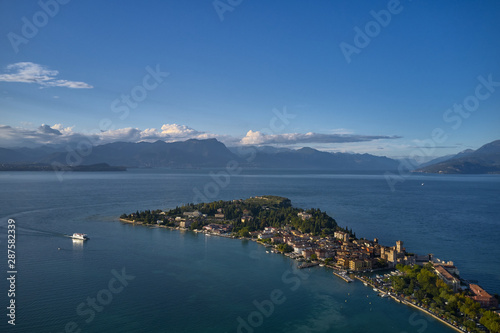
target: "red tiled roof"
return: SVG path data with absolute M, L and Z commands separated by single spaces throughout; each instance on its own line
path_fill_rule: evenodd
M 469 286 L 470 288 L 476 296 L 487 297 L 493 297 L 489 294 L 483 289 L 478 285 L 474 284 L 470 284 Z
M 456 278 L 451 275 L 445 268 L 441 266 L 437 266 L 436 268 L 435 266 L 436 271 L 444 277 L 445 279 L 450 280 L 456 280 Z

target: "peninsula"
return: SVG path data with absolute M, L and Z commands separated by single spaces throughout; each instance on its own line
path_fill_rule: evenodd
M 403 245 L 403 241 L 397 241 L 394 246 L 386 246 L 379 244 L 378 239 L 370 240 L 356 237 L 354 232 L 346 227 L 340 227 L 334 219 L 318 209 L 302 209 L 293 207 L 289 199 L 277 196 L 267 195 L 229 201 L 218 201 L 207 203 L 189 204 L 166 211 L 159 210 L 138 212 L 120 215 L 120 221 L 147 225 L 191 230 L 211 235 L 254 240 L 270 248 L 272 252 L 281 253 L 300 262 L 299 269 L 319 265 L 331 268 L 334 274 L 348 282 L 355 278 L 381 292 L 379 296 L 390 297 L 399 302 L 412 306 L 441 321 L 458 331 L 469 332 L 500 332 L 500 317 L 497 310 L 498 304 L 498 295 L 492 296 L 475 283 L 460 278 L 458 270 L 451 261 L 443 261 L 430 254 L 422 255 L 407 252 Z M 386 272 L 383 276 L 374 273 L 382 270 Z

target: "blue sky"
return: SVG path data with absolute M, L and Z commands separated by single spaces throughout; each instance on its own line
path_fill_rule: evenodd
M 246 144 L 274 145 L 293 148 L 307 146 L 329 151 L 368 153 L 393 157 L 420 156 L 424 159 L 478 147 L 500 137 L 500 42 L 500 3 L 496 1 L 286 1 L 273 2 L 260 0 L 180 1 L 26 1 L 0 0 L 0 147 L 45 144 L 73 145 L 84 135 L 91 135 L 96 144 L 118 141 L 169 141 L 214 137 L 230 146 Z

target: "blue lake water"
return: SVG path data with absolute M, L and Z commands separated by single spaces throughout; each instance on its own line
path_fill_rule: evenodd
M 118 222 L 118 215 L 146 209 L 167 209 L 196 200 L 199 192 L 209 200 L 228 200 L 266 194 L 289 197 L 296 207 L 325 209 L 340 225 L 352 227 L 358 237 L 377 238 L 383 244 L 391 245 L 401 239 L 409 252 L 431 253 L 442 259 L 453 260 L 464 277 L 477 280 L 489 292 L 500 292 L 500 249 L 498 245 L 500 220 L 500 176 L 484 176 L 417 175 L 409 177 L 392 191 L 381 175 L 346 175 L 289 171 L 253 171 L 215 180 L 208 170 L 131 170 L 123 173 L 65 173 L 62 182 L 51 172 L 0 172 L 1 252 L 6 253 L 7 218 L 15 218 L 17 235 L 16 327 L 7 326 L 7 317 L 3 313 L 0 331 L 23 332 L 144 332 L 452 332 L 452 330 L 412 309 L 389 300 L 377 297 L 375 292 L 359 283 L 348 284 L 333 276 L 329 270 L 320 267 L 295 271 L 296 263 L 280 255 L 266 253 L 265 248 L 254 243 L 173 230 L 135 226 Z M 75 232 L 85 232 L 92 238 L 83 244 L 64 236 Z M 0 297 L 3 310 L 8 304 L 6 279 L 2 278 Z M 7 277 L 6 256 L 2 261 L 3 275 Z

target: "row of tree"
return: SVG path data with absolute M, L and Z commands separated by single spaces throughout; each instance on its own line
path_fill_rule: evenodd
M 209 219 L 199 218 L 194 218 L 190 229 L 199 229 L 209 223 L 214 222 L 210 218 L 221 211 L 224 215 L 224 222 L 233 224 L 233 231 L 238 232 L 244 228 L 247 232 L 258 231 L 262 230 L 266 227 L 270 227 L 281 228 L 285 226 L 289 226 L 304 233 L 310 233 L 323 236 L 330 235 L 339 230 L 347 232 L 354 236 L 352 230 L 345 229 L 338 226 L 335 220 L 327 214 L 319 209 L 311 209 L 304 211 L 312 216 L 306 220 L 297 215 L 304 210 L 292 207 L 290 199 L 274 196 L 264 196 L 262 197 L 231 201 L 215 201 L 210 203 L 190 204 L 176 207 L 167 211 L 162 215 L 160 210 L 149 211 L 151 210 L 138 211 L 134 214 L 123 214 L 121 218 L 134 220 L 149 224 L 155 223 L 159 220 L 166 225 L 175 225 L 172 221 L 172 217 L 182 216 L 186 212 L 198 211 L 202 214 L 206 214 Z M 243 221 L 241 220 L 245 216 L 252 216 Z
M 163 211 L 159 210 L 146 210 L 144 211 L 136 211 L 136 213 L 128 214 L 123 214 L 119 217 L 122 219 L 125 219 L 138 221 L 142 222 L 146 224 L 151 224 L 156 223 L 157 220 L 162 220 L 163 222 L 164 216 L 163 216 L 159 214 Z
M 479 306 L 481 305 L 469 297 L 466 292 L 455 293 L 446 283 L 435 274 L 432 264 L 428 263 L 423 267 L 398 264 L 396 268 L 405 274 L 402 276 L 395 276 L 391 277 L 393 289 L 397 292 L 415 298 L 418 302 L 434 311 L 439 313 L 449 320 L 459 323 L 463 325 L 473 332 L 481 332 L 477 327 L 477 322 L 481 323 L 489 330 L 496 333 L 500 332 L 500 317 L 497 315 L 493 316 Z

